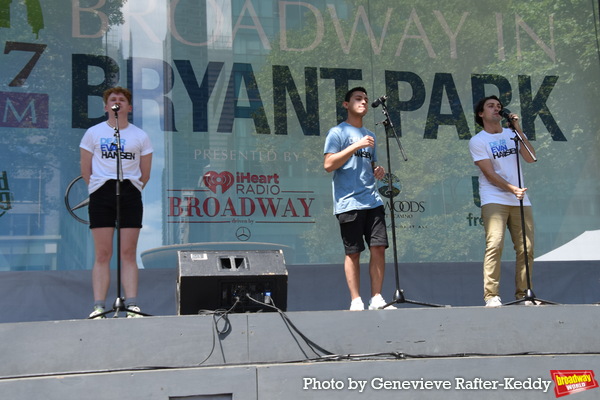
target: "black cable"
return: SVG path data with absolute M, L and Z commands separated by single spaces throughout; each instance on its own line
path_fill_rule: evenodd
M 322 357 L 317 351 L 317 350 L 327 355 L 333 355 L 333 353 L 325 349 L 310 339 L 299 330 L 287 316 L 282 310 L 275 306 L 274 302 L 270 296 L 266 296 L 270 303 L 262 302 L 253 298 L 247 294 L 246 294 L 249 299 L 257 303 L 268 307 L 273 309 L 277 311 L 282 318 L 285 324 L 299 335 L 313 352 L 318 356 L 316 357 Z
M 231 312 L 232 312 L 240 301 L 240 299 L 236 296 L 236 301 L 230 308 L 226 310 L 222 309 L 218 309 L 213 311 L 209 310 L 199 310 L 197 315 L 212 315 L 213 325 L 214 329 L 212 337 L 212 342 L 211 349 L 207 357 L 198 364 L 196 365 L 200 366 L 204 364 L 212 355 L 216 347 L 216 335 L 222 335 L 231 332 L 231 324 L 228 317 Z M 220 330 L 218 326 L 219 321 L 224 321 L 224 327 Z

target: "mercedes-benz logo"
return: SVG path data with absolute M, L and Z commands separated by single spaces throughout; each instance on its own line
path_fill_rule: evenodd
M 236 231 L 236 238 L 241 241 L 247 241 L 250 239 L 251 235 L 251 231 L 246 227 L 239 227 Z
M 66 190 L 64 199 L 67 210 L 71 216 L 81 223 L 89 225 L 89 220 L 83 217 L 87 216 L 87 212 L 81 212 L 76 213 L 75 211 L 82 209 L 88 206 L 89 202 L 89 199 L 86 186 L 81 175 L 70 182 Z M 75 205 L 71 206 L 72 199 Z

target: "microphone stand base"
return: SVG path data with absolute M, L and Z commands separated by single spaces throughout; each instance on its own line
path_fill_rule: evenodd
M 399 304 L 403 304 L 403 303 L 419 305 L 431 307 L 451 307 L 448 305 L 443 305 L 431 303 L 417 301 L 406 299 L 402 289 L 395 292 L 393 301 L 390 302 L 381 308 L 384 309 L 392 305 Z

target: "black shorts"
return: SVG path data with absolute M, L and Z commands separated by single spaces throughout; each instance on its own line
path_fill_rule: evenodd
M 117 217 L 116 208 L 116 180 L 108 180 L 98 189 L 91 194 L 88 209 L 90 224 L 90 229 L 102 227 L 116 227 L 116 221 Z M 121 184 L 119 200 L 120 206 L 120 228 L 142 228 L 143 207 L 141 193 L 129 180 L 124 180 Z
M 340 229 L 346 255 L 351 254 L 359 253 L 365 250 L 365 240 L 369 247 L 376 246 L 383 246 L 388 247 L 387 230 L 385 220 L 385 213 L 383 205 L 376 208 L 364 210 L 356 210 L 343 213 L 336 215 L 340 225 Z

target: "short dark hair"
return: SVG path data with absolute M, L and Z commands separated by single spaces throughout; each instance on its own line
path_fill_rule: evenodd
M 347 92 L 345 96 L 345 102 L 349 102 L 352 96 L 353 92 L 360 91 L 365 93 L 366 94 L 368 93 L 364 87 L 354 87 Z
M 479 115 L 480 112 L 483 112 L 485 103 L 489 100 L 492 99 L 497 100 L 500 104 L 502 110 L 504 107 L 502 103 L 498 97 L 494 95 L 492 95 L 487 97 L 483 98 L 476 104 L 475 109 L 475 119 L 477 123 L 481 126 L 483 126 L 483 121 L 481 117 Z

